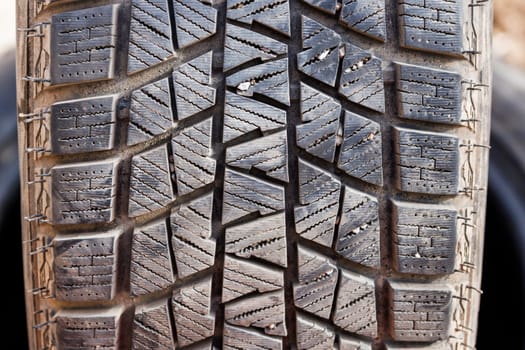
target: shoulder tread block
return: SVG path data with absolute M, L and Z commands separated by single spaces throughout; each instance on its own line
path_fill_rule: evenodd
M 114 147 L 115 124 L 117 119 L 116 114 L 115 101 L 113 96 L 100 97 L 61 102 L 53 104 L 50 111 L 50 127 L 51 152 L 55 154 L 71 154 L 76 153 L 109 150 Z
M 225 249 L 227 253 L 235 254 L 237 256 L 245 258 L 256 257 L 278 265 L 283 267 L 287 267 L 287 251 L 286 232 L 285 213 L 279 213 L 274 215 L 263 217 L 245 224 L 227 228 L 225 234 L 226 238 Z
M 461 55 L 463 48 L 463 33 L 462 26 L 464 22 L 463 15 L 463 1 L 457 0 L 438 1 L 412 0 L 402 0 L 399 5 L 399 22 L 401 45 L 408 48 L 425 51 L 429 51 L 441 54 L 456 55 Z
M 163 208 L 174 200 L 170 174 L 169 170 L 167 149 L 165 145 L 160 146 L 132 157 L 129 202 L 129 215 L 133 217 L 145 214 Z
M 255 291 L 262 293 L 282 289 L 284 284 L 283 276 L 282 272 L 256 263 L 226 255 L 224 265 L 222 302 L 225 303 Z
M 287 53 L 287 45 L 278 41 L 244 28 L 226 23 L 226 34 L 224 50 L 224 70 L 227 71 L 244 63 L 257 59 L 264 61 L 270 60 Z
M 172 231 L 172 239 L 177 272 L 179 278 L 183 278 L 208 268 L 214 264 L 216 244 L 214 239 L 211 236 L 211 226 L 212 204 L 213 196 L 211 193 L 203 197 L 194 200 L 185 205 L 173 210 L 170 219 Z
M 170 286 L 174 282 L 174 278 L 172 268 L 168 243 L 168 236 L 165 222 L 159 222 L 139 229 L 135 229 L 133 235 L 131 251 L 131 273 L 130 282 L 132 295 L 137 296 L 159 291 Z
M 225 316 L 225 321 L 230 324 L 250 328 L 248 327 L 262 328 L 266 334 L 283 336 L 287 335 L 285 315 L 284 292 L 281 290 L 244 298 L 243 299 L 226 304 L 224 312 Z
M 183 48 L 194 44 L 211 36 L 216 33 L 217 12 L 214 8 L 198 0 L 174 0 L 173 5 L 175 17 L 177 43 L 179 48 Z
M 52 189 L 52 214 L 51 223 L 56 224 L 108 223 L 113 221 L 114 217 L 114 199 L 116 195 L 116 183 L 117 163 L 110 161 L 101 161 L 103 162 L 81 163 L 72 165 L 56 166 L 51 169 Z
M 212 277 L 207 277 L 201 281 L 185 285 L 174 291 L 173 296 L 173 309 L 177 338 L 179 346 L 184 347 L 213 336 L 215 320 L 214 315 L 211 314 L 211 293 Z
M 366 277 L 348 271 L 342 270 L 338 289 L 335 312 L 333 320 L 334 324 L 345 330 L 356 334 L 373 338 L 377 335 L 377 327 L 375 289 L 374 282 Z
M 133 325 L 133 331 L 132 350 L 145 350 L 149 349 L 168 350 L 174 349 L 174 345 L 168 312 L 167 304 L 163 304 L 155 308 L 148 310 L 144 310 L 135 314 Z
M 452 299 L 452 291 L 446 287 L 441 287 L 434 285 L 399 283 L 389 282 L 391 304 L 390 316 L 393 321 L 393 326 L 391 329 L 391 335 L 394 340 L 403 341 L 431 342 L 447 338 L 449 329 Z
M 251 96 L 255 93 L 263 95 L 283 104 L 290 105 L 289 85 L 288 64 L 288 59 L 284 58 L 279 60 L 266 62 L 258 65 L 246 68 L 227 77 L 226 82 L 227 86 L 236 88 L 237 95 Z
M 312 166 L 299 158 L 299 200 L 300 206 L 296 206 L 294 210 L 296 231 L 300 235 L 305 238 L 326 246 L 330 247 L 332 244 L 335 227 L 339 206 L 339 200 L 341 188 L 340 182 L 329 173 L 319 168 Z
M 115 256 L 114 237 L 94 237 L 82 239 L 54 239 L 54 256 L 53 267 L 55 282 L 55 295 L 58 300 L 65 301 L 92 301 L 111 300 L 113 295 L 113 289 L 115 269 Z
M 336 100 L 301 82 L 301 117 L 304 124 L 296 125 L 296 133 L 297 145 L 313 155 L 330 162 L 334 162 L 341 112 L 341 106 Z
M 113 316 L 75 316 L 64 315 L 56 317 L 56 330 L 59 341 L 58 348 L 65 350 L 86 350 L 113 349 L 117 346 L 117 318 Z
M 228 142 L 242 135 L 255 130 L 259 130 L 262 132 L 267 132 L 286 126 L 286 113 L 285 111 L 258 101 L 226 91 L 224 121 L 223 142 Z
M 448 274 L 454 272 L 457 241 L 457 210 L 440 206 L 420 205 L 399 202 L 395 202 L 393 237 L 393 250 L 396 268 L 399 272 L 431 275 L 440 274 Z
M 224 223 L 230 222 L 251 213 L 258 212 L 262 215 L 270 214 L 284 209 L 285 205 L 284 200 L 284 189 L 280 187 L 251 176 L 240 173 L 230 169 L 226 169 L 224 185 L 223 208 L 222 219 Z
M 173 157 L 175 168 L 175 173 L 178 195 L 184 195 L 213 182 L 215 177 L 216 161 L 211 158 L 211 147 L 212 117 L 195 125 L 182 130 L 179 135 L 175 136 L 172 140 Z
M 410 119 L 426 121 L 436 123 L 461 125 L 462 107 L 461 109 L 462 97 L 461 75 L 446 71 L 433 69 L 417 66 L 401 64 L 397 64 L 397 94 L 399 113 L 400 117 Z
M 401 128 L 395 128 L 397 173 L 399 189 L 409 192 L 448 195 L 458 194 L 459 170 L 459 139 L 451 135 L 439 133 L 417 131 Z
M 298 282 L 294 287 L 294 300 L 297 307 L 323 318 L 329 319 L 331 310 L 338 278 L 338 270 L 334 262 L 323 256 L 300 246 L 298 248 Z
M 243 23 L 250 24 L 257 22 L 288 36 L 290 35 L 290 30 L 289 7 L 288 0 L 259 0 L 255 1 L 235 0 L 227 0 L 227 18 L 230 19 L 239 21 Z
M 154 137 L 163 133 L 173 127 L 173 119 L 171 107 L 171 102 L 168 79 L 167 78 L 145 86 L 139 90 L 132 92 L 130 106 L 130 118 L 128 128 L 128 134 L 127 145 L 134 145 L 149 140 Z
M 338 254 L 351 261 L 370 267 L 376 268 L 380 267 L 380 237 L 379 214 L 379 206 L 376 199 L 358 191 L 345 187 L 342 212 L 335 249 Z
M 133 0 L 132 3 L 128 60 L 128 72 L 132 72 L 140 70 L 161 62 L 173 54 L 173 45 L 171 35 L 171 26 L 167 0 Z
M 51 41 L 50 76 L 51 84 L 77 83 L 103 79 L 111 79 L 113 76 L 115 56 L 117 19 L 118 5 L 102 6 L 67 12 L 54 15 L 51 20 Z
M 192 116 L 211 107 L 215 104 L 216 90 L 210 86 L 212 82 L 211 77 L 212 51 L 209 52 L 194 59 L 180 66 L 174 71 L 173 76 L 175 95 L 177 114 L 177 119 L 182 120 Z
M 286 131 L 281 131 L 270 135 L 259 138 L 234 146 L 228 148 L 226 154 L 226 163 L 231 166 L 246 169 L 256 168 L 265 172 L 269 176 L 288 183 L 288 159 L 287 138 Z

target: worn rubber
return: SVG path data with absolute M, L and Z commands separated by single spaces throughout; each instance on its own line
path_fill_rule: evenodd
M 26 295 L 31 349 L 357 349 L 473 349 L 477 324 L 486 189 L 491 75 L 490 60 L 491 1 L 429 0 L 160 0 L 19 0 L 19 130 L 22 185 Z

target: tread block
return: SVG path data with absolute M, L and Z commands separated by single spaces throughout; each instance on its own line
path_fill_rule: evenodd
M 215 104 L 216 90 L 211 85 L 211 75 L 212 51 L 211 51 L 194 59 L 180 66 L 174 71 L 173 76 L 177 114 L 178 121 L 192 116 L 211 107 Z
M 64 316 L 56 316 L 56 328 L 58 343 L 58 349 L 65 350 L 87 350 L 110 349 L 115 349 L 117 340 L 117 320 L 115 316 Z
M 286 126 L 286 112 L 275 107 L 226 91 L 224 121 L 223 142 L 228 142 L 242 135 L 255 130 L 259 130 L 262 132 L 267 132 Z
M 391 329 L 391 335 L 394 340 L 403 341 L 429 342 L 447 338 L 449 329 L 452 299 L 452 291 L 447 287 L 441 287 L 434 285 L 424 285 L 389 282 L 391 305 L 390 315 L 394 325 Z
M 285 35 L 290 36 L 290 30 L 289 7 L 288 0 L 259 0 L 255 1 L 235 0 L 227 0 L 227 18 L 251 25 L 253 22 L 257 22 L 275 30 Z
M 375 290 L 374 281 L 365 277 L 348 271 L 342 270 L 338 289 L 335 313 L 333 319 L 334 324 L 345 330 L 356 334 L 373 338 L 377 336 L 377 328 L 376 307 Z
M 393 251 L 396 270 L 402 273 L 411 273 L 432 275 L 452 273 L 454 271 L 457 240 L 457 211 L 453 209 L 439 206 L 426 206 L 395 202 L 393 240 Z
M 99 237 L 95 238 L 75 239 L 54 239 L 54 254 L 53 267 L 55 283 L 55 295 L 58 301 L 94 301 L 111 300 L 113 296 L 113 285 L 115 270 L 115 256 L 114 237 Z
M 326 319 L 330 317 L 331 310 L 338 278 L 338 270 L 334 262 L 325 257 L 307 249 L 299 246 L 298 249 L 298 282 L 294 287 L 294 297 L 295 305 L 304 310 Z
M 397 64 L 397 94 L 399 114 L 402 118 L 418 120 L 439 123 L 461 125 L 462 95 L 461 76 L 451 72 L 426 68 L 412 65 Z
M 244 63 L 257 59 L 265 61 L 287 53 L 287 45 L 278 41 L 244 28 L 226 23 L 226 34 L 224 52 L 224 70 L 227 71 Z
M 215 241 L 211 236 L 211 226 L 212 204 L 213 196 L 211 193 L 200 198 L 194 200 L 185 205 L 173 210 L 170 218 L 172 231 L 172 240 L 177 270 L 180 279 L 213 266 L 215 257 Z
M 211 147 L 212 117 L 204 121 L 185 129 L 178 135 L 172 139 L 172 145 L 178 194 L 181 195 L 187 194 L 195 190 L 213 182 L 215 178 L 215 173 L 216 161 L 211 158 Z
M 383 73 L 381 60 L 374 56 L 370 53 L 355 46 L 350 44 L 345 44 L 345 54 L 342 65 L 342 72 L 340 81 L 339 92 L 350 101 L 379 112 L 385 113 L 385 98 Z
M 51 169 L 52 216 L 51 220 L 53 224 L 79 224 L 108 223 L 113 221 L 114 217 L 114 200 L 116 189 L 116 184 L 117 162 L 100 162 L 82 163 L 75 165 L 56 166 Z
M 224 326 L 223 339 L 223 350 L 237 350 L 241 349 L 260 350 L 282 350 L 282 339 L 267 336 L 257 332 L 225 324 Z
M 330 162 L 334 162 L 337 140 L 337 135 L 339 128 L 339 121 L 341 113 L 341 106 L 336 100 L 312 88 L 305 84 L 301 83 L 301 116 L 304 124 L 296 126 L 296 141 L 298 146 L 304 149 L 309 153 L 315 156 Z
M 171 350 L 175 348 L 170 323 L 167 304 L 163 304 L 152 309 L 139 312 L 135 314 L 133 325 L 132 348 L 134 350 L 145 350 L 150 349 L 167 350 Z
M 446 195 L 458 194 L 459 170 L 459 139 L 451 135 L 428 132 L 423 132 L 400 128 L 395 128 L 396 158 L 397 165 L 398 187 L 401 191 Z
M 217 11 L 212 7 L 198 0 L 174 0 L 173 5 L 176 28 L 176 36 L 178 47 L 183 48 L 198 42 L 213 35 L 216 31 Z
M 343 141 L 337 166 L 348 174 L 369 183 L 380 186 L 383 186 L 382 149 L 382 144 L 380 128 L 379 124 L 361 116 L 345 110 L 344 120 Z
M 285 213 L 279 213 L 277 214 L 260 218 L 245 224 L 240 225 L 226 229 L 225 235 L 226 239 L 225 248 L 226 252 L 240 257 L 247 258 L 253 257 L 265 260 L 283 267 L 287 267 L 287 251 L 286 232 Z
M 288 67 L 288 58 L 267 62 L 262 64 L 246 68 L 227 77 L 226 82 L 227 86 L 234 87 L 239 95 L 251 96 L 255 93 L 263 95 L 283 104 L 290 106 Z M 253 3 L 260 3 L 258 1 Z
M 162 221 L 139 229 L 135 229 L 132 240 L 131 255 L 131 266 L 130 286 L 132 296 L 138 296 L 162 290 L 170 286 L 174 281 L 173 270 L 171 265 L 169 248 L 168 243 L 168 235 L 166 227 L 166 223 Z
M 350 29 L 366 35 L 378 40 L 384 42 L 386 38 L 385 2 L 385 0 L 343 0 L 341 13 L 339 21 Z
M 336 252 L 348 260 L 373 268 L 380 268 L 380 235 L 379 212 L 379 206 L 376 199 L 361 192 L 345 187 L 343 205 L 337 239 L 335 248 Z
M 248 214 L 258 212 L 262 215 L 270 214 L 285 209 L 284 196 L 284 190 L 281 186 L 277 186 L 254 177 L 240 173 L 227 168 L 225 173 L 224 188 L 222 222 L 227 223 L 242 217 Z
M 337 10 L 337 0 L 303 0 L 303 2 L 307 3 L 313 7 L 330 14 L 335 14 Z
M 282 271 L 274 269 L 245 260 L 226 255 L 224 263 L 223 283 L 222 302 L 225 303 L 256 291 L 262 293 L 282 289 L 284 284 Z
M 281 290 L 273 292 L 248 297 L 226 304 L 224 312 L 226 321 L 230 324 L 245 327 L 249 327 L 262 328 L 266 334 L 272 335 L 287 336 L 285 314 L 284 292 Z
M 297 337 L 297 350 L 323 350 L 334 349 L 335 338 L 335 334 L 332 328 L 320 323 L 314 321 L 301 315 L 297 315 L 296 319 Z
M 339 350 L 372 350 L 372 346 L 368 343 L 355 339 L 343 336 L 339 336 Z
M 246 169 L 256 168 L 264 172 L 269 176 L 288 183 L 288 157 L 287 138 L 286 131 L 281 131 L 270 135 L 259 138 L 234 146 L 228 148 L 226 154 L 226 163 L 231 166 Z
M 322 82 L 331 86 L 335 86 L 340 60 L 340 53 L 341 37 L 334 31 L 307 17 L 302 16 L 302 46 L 304 51 L 297 54 L 298 69 L 307 75 L 312 77 Z
M 459 0 L 439 1 L 407 0 L 402 0 L 399 5 L 399 15 L 400 41 L 402 46 L 419 50 L 451 55 L 461 55 L 463 50 L 463 6 L 464 2 Z
M 50 58 L 50 76 L 51 84 L 77 83 L 102 79 L 109 79 L 113 77 L 116 41 L 116 34 L 118 5 L 108 5 L 55 14 L 51 19 Z
M 295 225 L 297 233 L 305 238 L 326 246 L 330 247 L 332 244 L 339 205 L 339 200 L 341 188 L 340 182 L 329 173 L 319 168 L 312 166 L 299 158 L 299 200 L 300 206 L 296 206 L 294 210 L 295 218 Z
M 210 309 L 211 297 L 212 277 L 208 277 L 196 283 L 185 285 L 174 291 L 173 298 L 173 310 L 177 335 L 178 345 L 182 347 L 187 346 L 210 337 L 214 335 L 214 329 L 215 319 Z
M 134 72 L 151 66 L 161 62 L 173 54 L 174 50 L 171 35 L 171 26 L 167 0 L 133 0 L 132 3 L 128 60 L 128 72 Z
M 134 145 L 148 140 L 167 131 L 173 127 L 173 117 L 171 107 L 171 102 L 168 79 L 167 78 L 148 85 L 136 91 L 131 94 L 130 113 L 130 119 L 128 127 L 128 134 L 127 145 Z
M 174 200 L 169 170 L 167 149 L 165 144 L 132 157 L 129 202 L 129 215 L 133 217 L 149 213 L 155 210 L 161 209 Z
M 56 103 L 51 106 L 50 128 L 51 152 L 55 154 L 68 154 L 106 150 L 111 150 L 114 146 L 114 142 L 116 115 L 115 101 L 113 96 L 104 96 L 106 97 L 92 98 Z

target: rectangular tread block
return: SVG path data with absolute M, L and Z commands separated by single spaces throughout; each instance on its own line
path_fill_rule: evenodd
M 53 16 L 51 22 L 51 39 L 50 78 L 52 84 L 75 83 L 112 78 L 115 55 L 118 5 L 103 6 L 61 13 Z
M 394 202 L 394 218 L 393 241 L 394 264 L 397 271 L 404 273 L 412 273 L 429 275 L 448 274 L 454 271 L 457 240 L 457 210 L 440 206 L 435 206 L 408 203 Z
M 463 1 L 459 0 L 436 1 L 434 0 L 402 0 L 399 6 L 399 10 L 400 42 L 403 47 L 412 48 L 417 50 L 428 51 L 448 55 L 461 55 L 463 50 Z
M 115 100 L 113 96 L 106 96 L 101 97 L 69 101 L 53 104 L 50 111 L 51 141 L 51 152 L 55 154 L 68 154 L 106 150 L 111 150 L 114 146 L 114 141 L 116 117 L 116 111 Z
M 51 223 L 56 224 L 81 224 L 108 223 L 113 221 L 114 217 L 114 200 L 116 189 L 116 183 L 117 163 L 113 161 L 105 161 L 101 162 L 96 162 L 62 166 L 56 166 L 51 169 L 51 194 L 52 200 L 51 204 L 52 210 Z
M 58 349 L 63 350 L 87 350 L 116 349 L 117 331 L 117 318 L 112 315 L 97 316 L 63 315 L 56 318 L 57 335 L 58 343 Z
M 114 237 L 104 237 L 96 237 L 80 239 L 54 239 L 54 259 L 55 295 L 58 301 L 95 301 L 110 300 L 112 295 L 115 267 L 115 256 Z
M 424 193 L 440 195 L 453 195 L 458 193 L 459 188 L 459 139 L 455 136 L 430 132 L 424 132 L 400 128 L 395 128 L 395 145 L 398 188 L 403 191 L 419 193 Z
M 390 306 L 391 304 L 390 316 L 393 321 L 392 327 L 390 331 L 393 339 L 399 341 L 407 341 L 430 342 L 448 338 L 452 300 L 452 290 L 446 286 L 402 283 L 389 282 Z
M 462 97 L 461 76 L 452 72 L 425 68 L 418 66 L 399 64 L 397 66 L 397 88 L 398 110 L 400 118 L 411 119 L 437 123 L 461 125 L 461 111 Z

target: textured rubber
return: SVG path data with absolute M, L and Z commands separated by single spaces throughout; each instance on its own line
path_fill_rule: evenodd
M 19 123 L 27 303 L 32 350 L 159 349 L 309 349 L 369 350 L 398 349 L 473 349 L 476 332 L 485 203 L 490 100 L 490 0 L 418 0 L 19 0 L 19 33 Z

